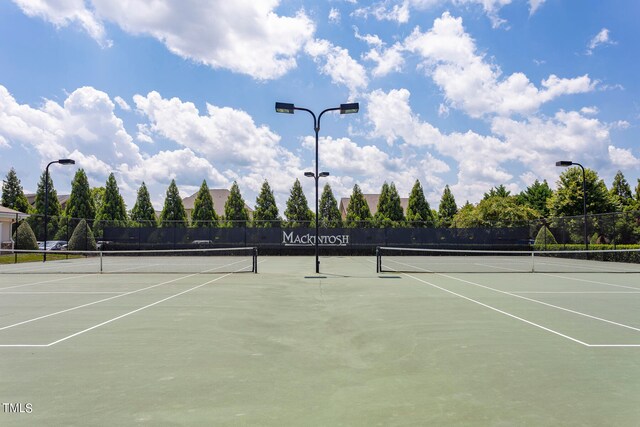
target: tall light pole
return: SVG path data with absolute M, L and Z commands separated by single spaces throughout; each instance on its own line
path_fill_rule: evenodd
M 330 108 L 323 110 L 317 117 L 310 109 L 298 107 L 291 103 L 275 102 L 275 109 L 277 113 L 293 114 L 295 110 L 307 111 L 312 116 L 314 121 L 315 141 L 315 173 L 311 175 L 311 172 L 306 172 L 304 176 L 314 177 L 315 181 L 315 213 L 316 219 L 315 242 L 316 273 L 319 273 L 319 251 L 318 242 L 319 244 L 318 227 L 319 220 L 318 213 L 318 181 L 320 177 L 329 176 L 328 172 L 319 173 L 318 149 L 318 145 L 320 126 L 320 120 L 323 114 L 330 111 L 340 111 L 340 114 L 350 114 L 359 112 L 359 103 L 352 103 L 342 104 L 338 107 Z
M 587 218 L 586 195 L 586 177 L 585 168 L 581 164 L 571 161 L 557 161 L 555 166 L 562 167 L 566 167 L 574 165 L 579 166 L 582 170 L 582 174 L 583 178 L 582 182 L 583 194 L 583 205 L 584 227 L 584 235 L 585 249 L 588 250 L 589 239 L 588 238 Z
M 58 163 L 62 165 L 71 165 L 75 164 L 75 161 L 71 159 L 60 159 L 58 160 L 49 162 L 45 169 L 45 189 L 44 212 L 44 247 L 43 262 L 46 262 L 47 239 L 48 211 L 48 189 L 49 171 L 48 173 L 49 166 L 55 163 Z

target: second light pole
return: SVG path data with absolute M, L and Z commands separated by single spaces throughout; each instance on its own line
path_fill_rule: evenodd
M 310 177 L 314 177 L 315 181 L 315 260 L 315 271 L 319 274 L 319 234 L 318 187 L 318 182 L 320 177 L 329 176 L 328 172 L 319 173 L 318 147 L 320 124 L 320 120 L 323 114 L 330 111 L 340 111 L 340 114 L 350 114 L 359 112 L 359 103 L 354 103 L 342 104 L 338 107 L 324 109 L 317 117 L 310 109 L 298 107 L 291 103 L 275 102 L 275 108 L 277 113 L 282 113 L 293 114 L 295 110 L 307 111 L 312 116 L 314 121 L 315 141 L 315 173 L 306 172 L 305 176 Z

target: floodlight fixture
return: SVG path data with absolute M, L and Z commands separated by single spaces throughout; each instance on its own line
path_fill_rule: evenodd
M 57 161 L 57 162 L 62 165 L 71 165 L 75 164 L 75 160 L 71 159 L 61 159 Z
M 315 174 L 312 172 L 305 172 L 304 175 L 306 177 L 313 177 L 311 178 L 315 177 Z
M 359 111 L 359 103 L 348 103 L 344 104 L 340 104 L 340 114 L 349 114 L 358 113 Z
M 277 113 L 295 114 L 294 113 L 295 107 L 293 103 L 288 103 L 276 102 L 275 105 L 275 109 Z
M 564 167 L 571 166 L 574 164 L 572 161 L 557 161 L 556 164 L 556 166 L 560 167 Z
M 331 174 L 328 172 L 320 172 L 319 175 L 319 177 L 327 177 Z

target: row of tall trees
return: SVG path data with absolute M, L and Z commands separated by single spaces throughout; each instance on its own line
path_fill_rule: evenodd
M 324 227 L 353 226 L 393 226 L 407 222 L 417 226 L 432 227 L 465 227 L 502 226 L 538 218 L 576 216 L 583 213 L 582 174 L 580 168 L 568 168 L 560 175 L 555 192 L 545 182 L 536 181 L 519 194 L 513 195 L 502 185 L 490 189 L 479 203 L 474 205 L 468 202 L 459 208 L 449 186 L 445 186 L 437 211 L 431 208 L 425 197 L 421 183 L 417 179 L 410 193 L 406 213 L 402 208 L 400 196 L 394 184 L 385 182 L 382 186 L 375 215 L 373 216 L 359 185 L 354 186 L 346 211 L 346 224 L 342 221 L 337 201 L 329 184 L 325 185 L 319 203 L 320 226 Z M 162 211 L 157 217 L 144 181 L 139 189 L 134 207 L 128 213 L 114 175 L 110 174 L 104 187 L 91 188 L 84 170 L 79 168 L 74 177 L 70 196 L 64 212 L 61 207 L 51 177 L 48 183 L 48 213 L 51 219 L 48 239 L 55 236 L 58 230 L 69 227 L 70 218 L 85 218 L 97 227 L 106 222 L 113 227 L 133 224 L 154 226 L 188 226 L 189 221 L 174 179 L 168 187 Z M 309 224 L 316 220 L 297 178 L 291 189 L 284 213 L 284 219 L 280 216 L 270 184 L 265 180 L 257 197 L 252 219 L 255 226 L 280 226 L 284 221 L 291 226 Z M 620 211 L 640 211 L 640 178 L 634 192 L 621 171 L 617 173 L 609 190 L 594 170 L 586 169 L 587 211 L 591 214 Z M 190 225 L 194 227 L 228 224 L 244 225 L 250 217 L 236 181 L 232 185 L 222 219 L 216 213 L 207 184 L 204 180 L 195 198 Z M 2 205 L 24 212 L 44 215 L 45 173 L 40 178 L 33 208 L 29 205 L 15 171 L 11 168 L 3 185 Z M 32 226 L 37 235 L 43 235 L 42 222 L 33 218 Z

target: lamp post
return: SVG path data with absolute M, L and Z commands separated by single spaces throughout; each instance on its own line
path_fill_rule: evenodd
M 48 211 L 48 189 L 49 171 L 48 173 L 49 166 L 55 163 L 58 163 L 62 165 L 71 165 L 75 164 L 75 161 L 71 159 L 60 159 L 58 160 L 49 162 L 45 169 L 45 189 L 44 212 L 44 247 L 43 262 L 46 262 L 47 239 Z
M 557 161 L 555 166 L 562 167 L 566 167 L 574 165 L 579 166 L 582 170 L 582 174 L 583 178 L 582 182 L 583 194 L 583 205 L 584 227 L 584 235 L 585 249 L 588 250 L 588 246 L 589 242 L 588 237 L 587 218 L 586 195 L 586 177 L 585 168 L 581 164 L 571 161 Z
M 323 114 L 330 111 L 340 111 L 340 114 L 350 114 L 359 112 L 359 103 L 352 103 L 342 104 L 338 107 L 330 108 L 324 110 L 316 117 L 313 111 L 306 108 L 297 107 L 291 103 L 275 102 L 275 109 L 277 113 L 294 114 L 295 109 L 308 112 L 312 116 L 314 121 L 315 141 L 315 173 L 309 172 L 305 172 L 305 176 L 310 177 L 314 177 L 315 181 L 315 211 L 316 219 L 315 242 L 316 273 L 319 273 L 319 252 L 318 225 L 319 221 L 318 212 L 318 181 L 320 177 L 329 176 L 328 172 L 319 173 L 318 150 L 318 143 L 320 127 L 320 120 Z

